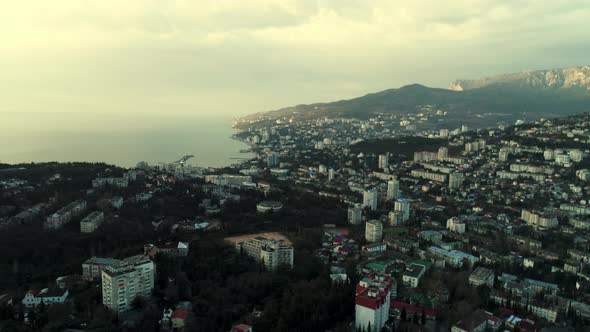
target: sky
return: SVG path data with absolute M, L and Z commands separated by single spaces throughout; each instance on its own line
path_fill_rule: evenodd
M 137 112 L 241 115 L 304 103 L 339 100 L 414 83 L 446 88 L 457 78 L 476 78 L 515 71 L 589 65 L 590 43 L 590 2 L 585 0 L 452 0 L 186 0 L 26 0 L 0 1 L 0 121 L 4 112 Z

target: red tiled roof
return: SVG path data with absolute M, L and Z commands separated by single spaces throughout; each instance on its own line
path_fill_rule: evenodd
M 185 320 L 188 316 L 188 311 L 183 309 L 178 309 L 174 311 L 171 317 L 173 319 L 180 319 Z
M 406 312 L 413 313 L 415 314 L 425 312 L 423 313 L 427 316 L 433 317 L 436 317 L 437 311 L 434 309 L 426 308 L 415 305 L 410 304 L 399 301 L 391 300 L 390 305 L 391 308 L 393 308 L 397 309 L 401 311 L 405 308 Z
M 231 332 L 242 332 L 247 331 L 247 330 L 252 328 L 252 326 L 245 324 L 241 324 L 233 326 Z

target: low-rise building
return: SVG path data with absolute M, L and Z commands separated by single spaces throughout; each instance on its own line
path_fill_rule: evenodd
M 101 278 L 103 268 L 109 266 L 114 265 L 120 262 L 120 260 L 111 258 L 104 258 L 92 257 L 82 263 L 82 278 L 86 280 L 97 280 Z
M 67 223 L 71 221 L 73 217 L 75 217 L 83 213 L 87 206 L 87 202 L 83 200 L 77 200 L 60 209 L 47 218 L 44 227 L 47 229 L 58 229 L 62 227 Z
M 189 242 L 174 241 L 161 244 L 153 245 L 155 244 L 148 244 L 144 246 L 144 254 L 153 258 L 158 254 L 170 257 L 184 257 L 188 255 L 189 247 Z
M 437 258 L 444 259 L 445 263 L 453 267 L 460 267 L 467 263 L 470 265 L 472 265 L 478 262 L 479 258 L 461 251 L 455 250 L 447 250 L 434 246 L 428 247 L 428 251 Z
M 412 264 L 406 268 L 402 275 L 402 281 L 405 286 L 409 287 L 414 288 L 418 287 L 420 281 L 425 272 L 426 268 L 422 265 L 416 264 Z
M 449 231 L 461 234 L 465 233 L 466 229 L 466 225 L 462 218 L 456 217 L 452 217 L 447 220 L 446 227 Z
M 469 277 L 469 284 L 476 287 L 481 286 L 486 286 L 492 288 L 494 284 L 495 275 L 493 270 L 482 267 L 477 267 L 471 274 Z
M 255 260 L 263 264 L 266 269 L 270 271 L 276 270 L 279 266 L 284 265 L 288 266 L 292 268 L 294 264 L 294 248 L 291 246 L 285 245 L 275 240 L 262 237 L 255 237 L 257 238 L 237 243 L 236 248 Z
M 477 310 L 467 317 L 452 325 L 451 332 L 482 332 L 488 330 L 495 331 L 499 329 L 502 325 L 503 321 L 499 318 L 486 311 L 481 310 Z
M 22 299 L 22 303 L 25 307 L 29 308 L 33 308 L 43 303 L 44 305 L 59 304 L 64 304 L 70 292 L 66 289 L 50 289 L 46 288 L 39 291 L 35 290 L 29 290 Z
M 100 211 L 94 211 L 83 219 L 80 223 L 80 231 L 83 233 L 91 233 L 93 232 L 100 227 L 100 226 L 104 221 L 104 213 Z

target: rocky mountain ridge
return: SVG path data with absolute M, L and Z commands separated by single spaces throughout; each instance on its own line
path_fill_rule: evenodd
M 452 83 L 450 89 L 456 91 L 463 91 L 481 88 L 492 85 L 500 84 L 505 85 L 516 85 L 520 87 L 540 88 L 545 89 L 580 88 L 590 90 L 590 65 L 585 66 L 546 70 L 526 71 L 483 78 L 484 79 L 464 80 L 458 80 Z

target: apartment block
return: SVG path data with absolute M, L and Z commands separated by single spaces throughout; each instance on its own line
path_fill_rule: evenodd
M 140 255 L 127 258 L 116 264 L 105 267 L 102 271 L 102 297 L 104 305 L 114 312 L 124 312 L 132 308 L 135 298 L 149 298 L 154 287 L 154 275 L 155 265 L 148 257 Z

